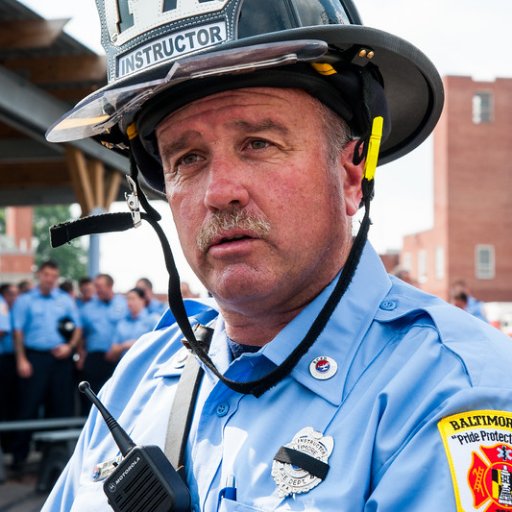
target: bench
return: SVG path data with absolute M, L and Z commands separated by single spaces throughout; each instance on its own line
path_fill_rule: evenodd
M 87 419 L 83 417 L 70 417 L 68 418 L 40 419 L 36 420 L 28 420 L 0 422 L 0 432 L 30 430 L 35 431 L 33 438 L 40 437 L 40 441 L 44 440 L 40 436 L 44 434 L 51 434 L 53 430 L 53 435 L 46 439 L 45 444 L 52 444 L 52 439 L 57 440 L 53 442 L 62 445 L 64 442 L 67 450 L 70 443 L 76 443 L 80 429 L 68 430 L 72 427 L 82 427 Z M 6 477 L 4 455 L 0 445 L 0 484 L 6 481 Z M 40 475 L 44 467 L 46 467 L 45 455 L 43 450 L 43 458 L 41 462 Z M 40 432 L 45 430 L 50 432 Z M 72 434 L 67 434 L 67 432 L 72 432 Z M 68 455 L 72 453 L 72 448 Z
M 38 432 L 34 434 L 32 438 L 35 443 L 37 449 L 42 452 L 42 457 L 38 473 L 38 477 L 36 485 L 36 491 L 41 492 L 49 492 L 52 488 L 73 453 L 76 443 L 81 432 L 81 429 L 72 429 L 68 430 L 58 430 Z

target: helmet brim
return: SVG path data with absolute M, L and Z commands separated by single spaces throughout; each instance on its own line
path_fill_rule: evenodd
M 317 40 L 326 42 L 330 47 L 342 51 L 359 48 L 367 50 L 361 58 L 356 51 L 353 63 L 364 66 L 368 63 L 367 56 L 371 51 L 373 56 L 371 62 L 378 67 L 383 79 L 392 130 L 387 139 L 382 144 L 379 163 L 389 162 L 413 150 L 431 133 L 441 114 L 444 98 L 442 81 L 435 67 L 425 55 L 410 43 L 398 37 L 380 30 L 358 25 L 326 25 L 298 28 L 241 39 L 223 44 L 197 56 L 212 55 L 219 51 L 269 43 L 300 40 Z M 173 62 L 166 62 L 125 79 L 106 86 L 82 101 L 48 130 L 47 137 L 49 141 L 60 142 L 92 136 L 108 130 L 111 126 L 108 122 L 112 116 L 95 112 L 87 113 L 86 109 L 92 100 L 105 99 L 107 104 L 109 95 L 123 89 L 130 91 L 125 102 L 123 115 L 134 117 L 135 110 L 143 108 L 143 103 L 158 93 L 158 87 L 151 87 L 166 76 Z M 129 103 L 132 97 L 138 97 L 137 101 Z M 113 117 L 117 123 L 121 117 L 117 115 Z M 204 96 L 210 94 L 206 88 Z
M 354 46 L 373 51 L 374 55 L 371 62 L 377 66 L 383 78 L 385 94 L 392 128 L 388 137 L 381 146 L 379 160 L 381 164 L 392 161 L 410 152 L 425 140 L 434 128 L 441 114 L 444 102 L 444 91 L 442 81 L 437 70 L 430 60 L 417 48 L 401 38 L 379 30 L 362 26 L 343 26 L 309 27 L 288 31 L 287 38 L 293 33 L 305 38 L 325 40 L 330 46 L 345 50 Z M 266 35 L 269 41 L 280 40 L 280 33 Z M 365 57 L 356 57 L 353 63 L 364 65 Z

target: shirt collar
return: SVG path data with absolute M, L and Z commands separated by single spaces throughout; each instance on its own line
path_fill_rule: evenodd
M 192 327 L 198 323 L 210 326 L 218 314 L 216 303 L 211 299 L 184 300 L 186 312 Z M 188 351 L 184 346 L 173 342 L 170 347 L 171 351 L 168 359 L 158 366 L 155 377 L 167 377 L 179 375 L 183 370 Z M 169 333 L 173 331 L 175 337 L 177 331 L 181 339 L 183 336 L 175 324 L 175 319 L 169 308 L 156 325 L 154 331 L 161 331 L 161 335 L 162 339 L 168 339 Z M 215 339 L 215 332 L 212 338 Z M 214 330 L 217 331 L 217 325 Z M 211 344 L 213 346 L 213 339 Z
M 364 249 L 353 279 L 322 333 L 310 349 L 301 359 L 291 374 L 293 378 L 311 391 L 335 405 L 341 404 L 343 397 L 344 387 L 351 361 L 367 331 L 373 321 L 382 301 L 391 288 L 391 282 L 378 255 L 368 241 Z M 305 335 L 327 300 L 336 284 L 338 276 L 269 343 L 260 352 L 243 354 L 240 359 L 264 357 L 275 365 L 280 365 Z M 221 373 L 225 373 L 230 364 L 230 357 L 224 321 L 220 315 L 217 319 L 209 353 L 210 357 Z M 315 379 L 310 370 L 310 363 L 319 356 L 328 356 L 338 364 L 338 371 L 332 378 L 325 380 Z M 163 365 L 158 372 L 158 376 L 168 376 L 181 373 L 182 366 L 172 359 L 168 363 Z M 202 320 L 196 309 L 203 310 L 205 304 L 186 304 L 192 323 Z M 172 324 L 174 320 L 170 312 L 161 319 L 159 327 Z M 209 309 L 215 316 L 216 312 Z M 213 307 L 211 301 L 208 306 Z
M 48 295 L 44 294 L 43 294 L 39 286 L 37 286 L 33 289 L 35 294 L 40 297 L 48 297 L 55 298 L 59 293 L 59 292 L 58 288 L 53 288 Z
M 135 316 L 134 317 L 130 311 L 127 312 L 127 314 L 126 318 L 133 322 L 138 322 L 138 321 L 146 319 L 146 317 L 149 317 L 149 314 L 146 308 L 144 308 Z
M 391 282 L 379 257 L 368 241 L 365 247 L 353 279 L 322 333 L 310 349 L 301 359 L 292 372 L 292 377 L 313 392 L 338 406 L 342 401 L 345 382 L 351 361 L 375 316 L 380 304 L 391 287 Z M 309 305 L 280 332 L 272 342 L 266 345 L 260 353 L 277 365 L 281 364 L 306 333 L 326 302 L 337 282 L 339 274 Z M 310 370 L 310 363 L 319 356 L 328 356 L 338 365 L 337 373 L 328 380 L 316 379 Z

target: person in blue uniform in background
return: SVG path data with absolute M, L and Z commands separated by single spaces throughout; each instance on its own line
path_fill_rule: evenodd
M 79 310 L 86 304 L 91 301 L 94 296 L 95 292 L 94 280 L 87 276 L 80 278 L 78 284 L 79 294 L 76 298 L 76 303 Z
M 14 336 L 17 370 L 19 378 L 19 420 L 38 419 L 40 412 L 40 407 L 44 406 L 44 417 L 70 417 L 74 415 L 73 363 L 72 357 L 81 337 L 81 325 L 77 308 L 73 299 L 57 287 L 59 276 L 59 267 L 55 262 L 48 260 L 41 264 L 37 273 L 38 285 L 28 292 L 19 296 L 14 304 L 13 310 L 14 328 Z M 13 444 L 13 467 L 17 469 L 22 467 L 28 454 L 31 432 L 19 432 Z M 69 338 L 65 337 L 60 328 L 61 322 L 70 322 L 75 326 Z
M 120 320 L 117 324 L 110 349 L 105 355 L 105 359 L 110 362 L 116 364 L 120 359 L 131 347 L 140 336 L 152 330 L 156 323 L 155 315 L 150 314 L 145 305 L 145 295 L 143 290 L 139 288 L 133 288 L 127 292 L 126 296 L 128 312 L 126 316 Z
M 481 320 L 486 322 L 488 321 L 485 312 L 485 306 L 483 302 L 471 295 L 470 290 L 465 280 L 460 279 L 452 282 L 450 293 L 452 301 L 453 303 L 456 296 L 465 297 L 464 309 L 470 314 Z
M 151 314 L 157 316 L 161 316 L 164 312 L 166 308 L 165 304 L 159 300 L 154 296 L 153 289 L 153 285 L 151 281 L 146 277 L 142 277 L 137 280 L 135 287 L 143 291 L 147 310 Z
M 83 377 L 90 382 L 93 389 L 99 390 L 112 374 L 118 361 L 112 360 L 107 356 L 111 348 L 118 323 L 128 314 L 126 299 L 123 295 L 114 292 L 114 279 L 108 274 L 99 274 L 94 278 L 95 295 L 79 309 L 83 326 L 83 341 L 80 352 L 79 368 L 83 369 Z M 82 399 L 82 411 L 85 415 L 90 407 L 90 403 Z
M 351 0 L 234 0 L 165 4 L 150 11 L 145 3 L 98 1 L 109 68 L 109 86 L 85 100 L 48 131 L 51 142 L 91 136 L 122 151 L 128 147 L 146 182 L 167 198 L 186 259 L 214 300 L 185 300 L 188 322 L 209 327 L 213 332 L 207 354 L 190 333 L 177 296 L 154 331 L 141 337 L 122 359 L 100 397 L 138 445 L 159 445 L 173 459 L 173 446 L 166 446 L 168 419 L 183 369 L 196 361 L 204 370 L 184 445 L 184 477 L 191 494 L 190 510 L 210 512 L 289 511 L 414 512 L 482 510 L 484 506 L 509 510 L 512 443 L 512 352 L 507 338 L 470 315 L 387 274 L 367 235 L 377 159 L 384 164 L 409 152 L 428 136 L 442 113 L 443 84 L 433 65 L 417 48 L 390 34 L 363 26 Z M 92 411 L 71 459 L 47 501 L 43 511 L 110 510 L 102 486 L 120 454 L 97 410 Z M 361 205 L 365 211 L 360 223 L 352 222 Z

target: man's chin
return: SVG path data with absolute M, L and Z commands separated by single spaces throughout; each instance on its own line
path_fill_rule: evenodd
M 259 300 L 267 293 L 270 294 L 273 288 L 264 272 L 260 269 L 253 268 L 245 264 L 232 265 L 219 271 L 214 272 L 209 278 L 205 284 L 207 288 L 217 300 L 220 304 L 234 301 L 242 303 L 246 301 Z

